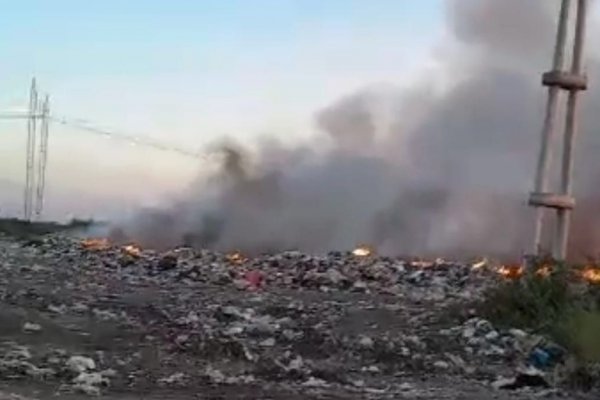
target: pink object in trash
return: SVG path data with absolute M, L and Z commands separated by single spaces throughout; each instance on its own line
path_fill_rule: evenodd
M 254 271 L 249 271 L 245 274 L 244 278 L 246 281 L 248 286 L 246 287 L 250 290 L 256 290 L 262 287 L 264 283 L 264 279 L 263 274 L 259 271 L 252 270 Z

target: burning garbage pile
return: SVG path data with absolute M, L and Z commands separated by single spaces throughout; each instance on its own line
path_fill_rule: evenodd
M 445 276 L 451 281 L 471 278 L 479 279 L 481 274 L 489 274 L 492 270 L 503 276 L 514 277 L 506 272 L 504 266 L 494 267 L 488 262 L 476 263 L 472 265 L 438 259 L 432 261 L 403 259 L 378 256 L 374 248 L 364 244 L 346 252 L 333 252 L 323 255 L 311 255 L 293 251 L 250 257 L 237 250 L 223 254 L 216 252 L 180 248 L 161 253 L 149 249 L 145 250 L 136 245 L 112 245 L 106 238 L 82 240 L 81 247 L 84 251 L 102 257 L 109 257 L 114 261 L 119 259 L 119 254 L 127 256 L 127 266 L 132 266 L 131 271 L 153 273 L 170 271 L 176 278 L 205 281 L 222 280 L 226 276 L 239 285 L 244 285 L 234 279 L 239 276 L 248 276 L 248 272 L 264 277 L 266 283 L 277 286 L 283 286 L 320 288 L 323 290 L 345 288 L 357 291 L 386 290 L 385 286 L 392 286 L 403 281 L 418 282 L 422 280 L 432 280 L 435 275 L 440 283 Z M 164 264 L 165 258 L 172 259 L 171 263 Z
M 480 280 L 482 276 L 495 277 L 507 280 L 517 280 L 523 278 L 527 270 L 524 262 L 508 264 L 491 261 L 485 258 L 471 263 L 450 261 L 439 258 L 431 260 L 400 259 L 378 256 L 375 248 L 366 244 L 362 244 L 347 252 L 333 252 L 319 256 L 293 251 L 250 257 L 237 250 L 224 254 L 204 250 L 198 252 L 190 248 L 180 248 L 160 253 L 152 250 L 144 250 L 137 244 L 114 245 L 106 238 L 85 239 L 80 242 L 81 248 L 89 252 L 114 256 L 118 252 L 125 256 L 128 263 L 137 260 L 146 271 L 177 269 L 179 278 L 199 279 L 210 280 L 210 268 L 220 270 L 229 266 L 239 266 L 225 275 L 230 275 L 242 272 L 254 271 L 259 275 L 264 276 L 267 281 L 286 285 L 291 284 L 306 283 L 312 278 L 327 276 L 334 282 L 342 281 L 347 282 L 362 278 L 365 282 L 400 282 L 403 276 L 412 281 L 421 276 L 430 278 L 435 275 L 451 277 L 463 275 L 467 278 Z M 600 284 L 600 267 L 590 265 L 573 269 L 572 274 L 574 278 L 590 284 Z M 547 277 L 557 269 L 550 260 L 531 267 L 531 272 L 538 277 Z M 292 272 L 304 273 L 304 277 L 296 276 L 292 279 L 284 274 Z M 211 260 L 210 264 L 202 264 L 207 260 Z
M 3 262 L 0 295 L 10 306 L 36 310 L 38 317 L 20 321 L 24 334 L 16 341 L 0 346 L 0 379 L 42 379 L 65 390 L 94 394 L 139 388 L 200 391 L 223 390 L 233 393 L 272 387 L 289 396 L 312 392 L 316 397 L 335 394 L 347 398 L 387 398 L 397 396 L 436 398 L 453 391 L 458 397 L 465 386 L 481 392 L 479 398 L 485 398 L 489 391 L 511 386 L 500 377 L 515 375 L 514 360 L 530 364 L 531 354 L 537 354 L 537 366 L 551 347 L 531 332 L 497 327 L 475 314 L 471 306 L 490 285 L 524 276 L 527 272 L 516 266 L 499 265 L 485 258 L 468 263 L 443 260 L 416 260 L 379 256 L 375 248 L 363 244 L 347 251 L 315 255 L 294 251 L 250 256 L 234 249 L 228 254 L 182 247 L 163 252 L 143 248 L 134 243 L 112 243 L 103 237 L 83 240 L 51 235 L 35 245 L 20 245 L 1 239 Z M 597 271 L 591 267 L 581 272 L 587 281 L 596 283 Z M 423 376 L 457 382 L 453 387 L 423 380 Z M 54 329 L 63 329 L 65 340 L 49 343 Z M 148 367 L 148 354 L 160 354 L 160 364 Z M 450 317 L 459 308 L 464 317 Z M 100 336 L 94 332 L 100 328 L 107 332 Z

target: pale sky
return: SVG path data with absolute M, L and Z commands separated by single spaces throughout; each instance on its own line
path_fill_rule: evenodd
M 2 0 L 0 35 L 0 110 L 25 108 L 30 78 L 36 76 L 41 91 L 50 93 L 54 115 L 92 120 L 97 126 L 165 141 L 194 151 L 226 135 L 249 144 L 260 135 L 274 135 L 284 142 L 306 137 L 313 129 L 312 113 L 345 94 L 374 83 L 406 84 L 428 61 L 433 46 L 443 33 L 443 0 L 185 0 L 151 1 Z M 48 172 L 48 208 L 60 213 L 66 197 L 75 197 L 75 214 L 97 207 L 92 197 L 103 193 L 103 198 L 134 204 L 182 189 L 203 167 L 201 162 L 173 154 L 131 146 L 54 124 L 52 128 Z M 0 121 L 2 171 L 0 179 L 22 184 L 24 177 L 25 122 Z

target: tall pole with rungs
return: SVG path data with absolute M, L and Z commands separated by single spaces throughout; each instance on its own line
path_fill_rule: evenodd
M 579 92 L 587 89 L 587 78 L 582 71 L 582 63 L 586 23 L 588 0 L 577 0 L 577 8 L 571 68 L 567 72 L 564 68 L 564 56 L 571 4 L 571 0 L 562 0 L 552 70 L 543 74 L 542 83 L 548 87 L 548 97 L 535 178 L 534 190 L 530 195 L 529 204 L 536 208 L 536 213 L 534 237 L 534 254 L 539 255 L 542 250 L 542 241 L 544 226 L 545 209 L 550 208 L 556 210 L 556 230 L 551 248 L 554 258 L 561 260 L 566 259 L 570 213 L 575 205 L 575 200 L 571 194 L 571 187 L 574 139 L 577 131 L 578 121 Z M 548 177 L 551 164 L 550 154 L 555 143 L 558 102 L 561 91 L 569 92 L 563 141 L 560 188 L 558 193 L 548 192 Z

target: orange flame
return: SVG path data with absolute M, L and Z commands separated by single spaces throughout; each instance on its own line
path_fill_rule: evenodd
M 97 251 L 106 250 L 110 248 L 110 243 L 108 239 L 104 238 L 87 238 L 89 239 L 84 239 L 81 243 L 82 247 L 89 250 Z
M 129 244 L 122 247 L 122 251 L 126 254 L 133 257 L 140 257 L 142 253 L 142 249 L 138 246 L 133 244 Z
M 226 255 L 226 259 L 230 262 L 234 264 L 238 264 L 239 265 L 249 260 L 239 251 L 235 251 Z
M 410 264 L 412 267 L 421 268 L 429 268 L 433 266 L 434 266 L 435 263 L 431 261 L 423 260 L 414 260 L 410 262 Z
M 373 250 L 370 246 L 364 245 L 360 245 L 352 251 L 352 254 L 357 257 L 367 257 L 373 254 Z
M 488 260 L 485 258 L 481 260 L 472 264 L 472 266 L 471 266 L 473 270 L 478 270 L 483 268 L 488 264 Z
M 535 271 L 536 275 L 540 276 L 541 277 L 547 277 L 552 273 L 552 269 L 551 266 L 547 265 L 543 265 Z
M 521 277 L 523 275 L 524 271 L 523 266 L 519 265 L 504 265 L 500 267 L 499 267 L 497 271 L 499 274 L 508 279 L 517 279 Z
M 590 283 L 596 284 L 600 284 L 600 268 L 596 267 L 586 267 L 581 273 L 581 275 L 584 279 Z

